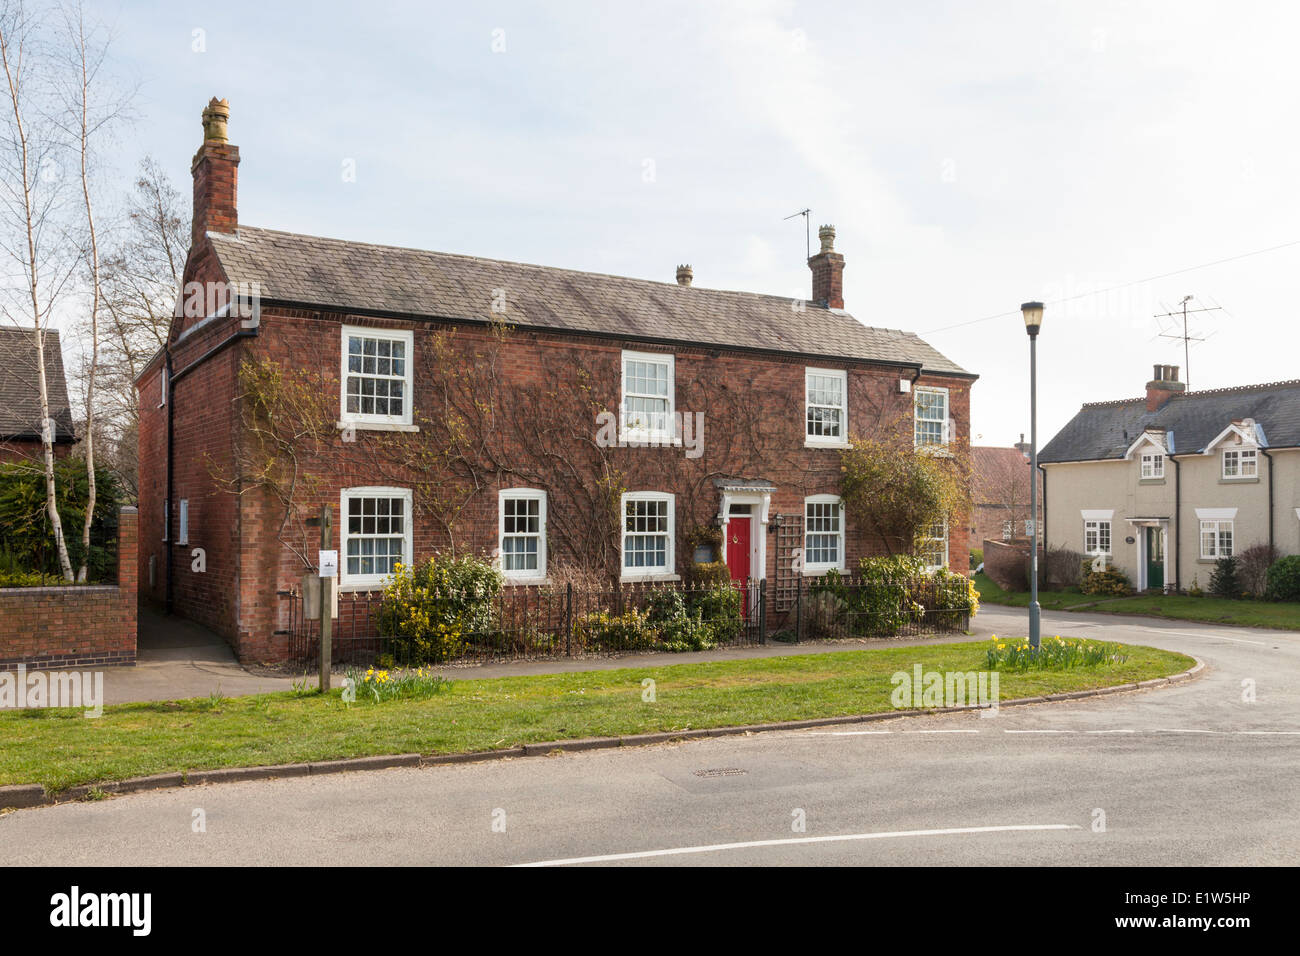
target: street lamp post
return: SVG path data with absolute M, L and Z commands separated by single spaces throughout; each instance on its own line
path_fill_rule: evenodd
M 1036 422 L 1036 341 L 1041 326 L 1044 306 L 1041 302 L 1022 303 L 1021 309 L 1030 343 L 1031 455 L 1031 518 L 1032 522 L 1030 539 L 1031 553 L 1030 572 L 1031 600 L 1029 606 L 1029 644 L 1036 653 L 1040 647 L 1040 606 L 1038 600 L 1038 549 L 1037 545 L 1039 526 L 1037 483 L 1038 461 Z

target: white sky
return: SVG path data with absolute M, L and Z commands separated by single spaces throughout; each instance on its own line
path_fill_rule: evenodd
M 834 222 L 845 259 L 845 306 L 865 324 L 914 330 L 980 378 L 973 391 L 974 442 L 1007 445 L 1028 429 L 1027 341 L 1017 309 L 1028 298 L 1049 302 L 1040 345 L 1040 445 L 1084 402 L 1140 395 L 1154 363 L 1182 364 L 1181 345 L 1158 337 L 1154 318 L 1189 294 L 1225 310 L 1195 317 L 1194 329 L 1214 336 L 1191 350 L 1192 385 L 1205 388 L 1300 377 L 1291 280 L 1300 265 L 1300 245 L 1060 304 L 1053 301 L 1300 240 L 1298 5 L 1282 3 L 788 3 L 254 3 L 127 2 L 98 5 L 114 27 L 120 72 L 141 83 L 137 123 L 124 138 L 118 164 L 128 173 L 144 153 L 154 154 L 186 197 L 202 107 L 213 94 L 232 102 L 231 138 L 241 149 L 239 213 L 251 225 L 672 281 L 677 262 L 693 263 L 696 285 L 808 296 L 802 220 L 781 218 L 809 205 L 814 223 Z M 342 181 L 345 159 L 356 161 L 356 182 Z M 205 52 L 193 51 L 195 30 L 204 30 Z M 936 331 L 1006 311 L 1003 318 Z

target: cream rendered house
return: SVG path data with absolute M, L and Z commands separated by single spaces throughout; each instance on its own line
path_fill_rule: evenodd
M 1046 545 L 1106 556 L 1107 562 L 1123 571 L 1135 588 L 1174 590 L 1207 585 L 1216 560 L 1258 544 L 1272 544 L 1280 554 L 1300 553 L 1300 381 L 1191 392 L 1178 380 L 1178 366 L 1157 366 L 1143 398 L 1087 404 L 1043 449 L 1038 459 L 1043 472 Z

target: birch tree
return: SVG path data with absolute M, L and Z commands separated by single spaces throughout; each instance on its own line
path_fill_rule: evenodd
M 92 170 L 95 165 L 95 144 L 122 115 L 126 99 L 111 99 L 110 86 L 101 78 L 109 47 L 107 40 L 96 26 L 88 25 L 83 3 L 63 7 L 63 29 L 59 44 L 62 54 L 61 87 L 63 95 L 62 128 L 75 149 L 78 161 L 84 232 L 83 256 L 88 286 L 88 358 L 85 371 L 85 423 L 82 445 L 88 481 L 88 499 L 82 531 L 82 559 L 76 574 L 77 583 L 84 583 L 87 577 L 97 491 L 95 474 L 96 462 L 96 379 L 99 366 L 100 317 L 102 294 L 100 249 L 92 191 Z
M 45 60 L 34 29 L 34 19 L 22 1 L 4 0 L 0 8 L 0 61 L 6 82 L 3 139 L 0 143 L 0 247 L 16 268 L 17 280 L 5 287 L 4 315 L 7 320 L 32 328 L 38 386 L 47 510 L 62 574 L 69 583 L 75 579 L 58 510 L 54 460 L 55 427 L 51 419 L 45 359 L 46 332 L 54 304 L 68 282 L 77 256 L 67 256 L 66 239 L 57 220 L 63 204 L 61 162 L 64 145 L 52 116 L 51 101 L 38 70 Z

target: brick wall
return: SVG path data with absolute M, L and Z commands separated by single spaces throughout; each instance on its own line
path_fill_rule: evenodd
M 118 582 L 116 586 L 85 586 L 0 589 L 0 669 L 24 663 L 30 668 L 57 668 L 133 664 L 137 654 L 137 509 L 124 507 L 120 512 L 118 534 Z
M 1029 587 L 1029 540 L 1025 539 L 1019 542 L 1008 543 L 992 539 L 984 541 L 984 550 L 985 574 L 1003 589 L 1015 592 L 1026 592 Z

